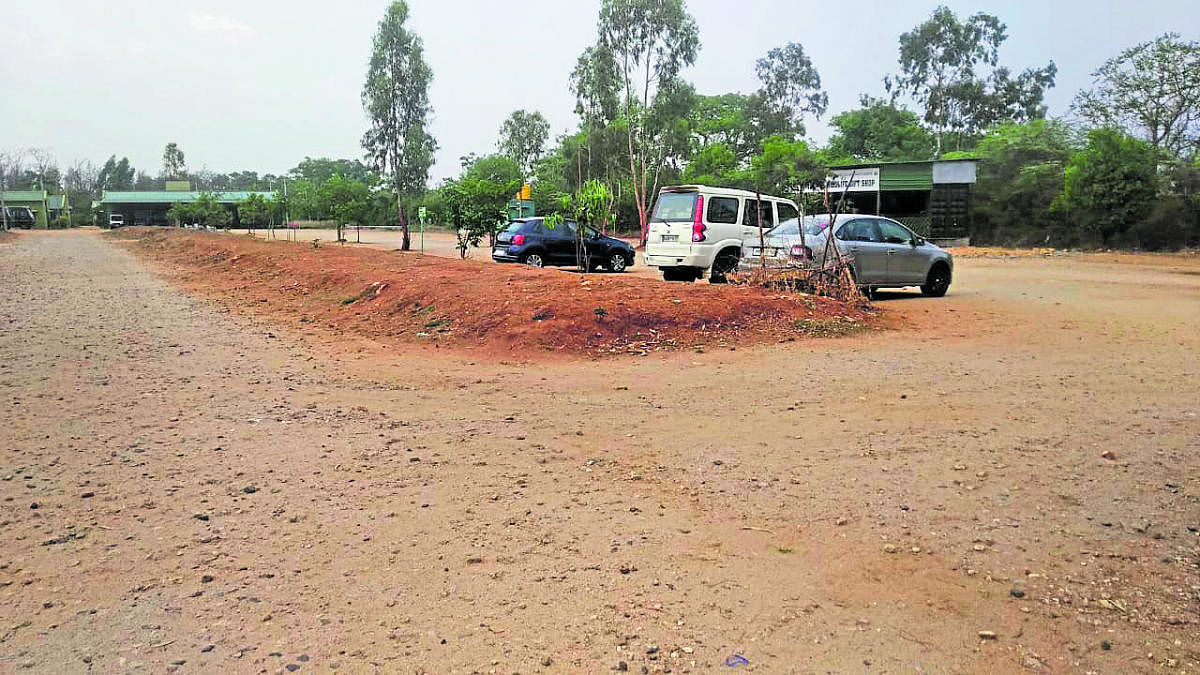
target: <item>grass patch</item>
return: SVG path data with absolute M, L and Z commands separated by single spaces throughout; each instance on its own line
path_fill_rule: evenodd
M 837 317 L 830 319 L 796 319 L 793 325 L 796 330 L 809 337 L 838 337 L 850 335 L 866 330 L 867 326 L 862 322 L 842 317 Z

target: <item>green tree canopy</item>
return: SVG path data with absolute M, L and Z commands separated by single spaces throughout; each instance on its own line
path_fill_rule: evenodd
M 1064 190 L 1057 206 L 1096 242 L 1109 245 L 1126 233 L 1138 220 L 1147 218 L 1157 193 L 1157 153 L 1153 145 L 1112 129 L 1098 129 L 1089 133 L 1086 147 L 1072 156 L 1066 168 Z
M 933 157 L 935 146 L 933 136 L 920 122 L 916 114 L 885 101 L 864 96 L 861 100 L 862 108 L 841 113 L 832 118 L 832 126 L 837 130 L 828 143 L 828 153 L 842 161 L 894 161 L 925 160 Z
M 1178 34 L 1168 33 L 1154 40 L 1137 45 L 1108 60 L 1094 73 L 1095 87 L 1079 93 L 1074 104 L 1075 111 L 1083 118 L 1094 125 L 1119 127 L 1148 141 L 1152 146 L 1180 154 L 1194 155 L 1200 147 L 1200 43 L 1183 41 Z
M 541 113 L 536 111 L 516 110 L 503 123 L 500 131 L 499 150 L 515 162 L 525 177 L 530 176 L 536 163 L 546 152 L 546 145 L 549 140 L 550 125 Z
M 961 23 L 949 8 L 941 6 L 926 21 L 900 36 L 900 75 L 885 77 L 885 87 L 895 98 L 901 95 L 910 95 L 924 108 L 924 120 L 933 130 L 939 156 L 946 144 L 944 136 L 953 133 L 957 149 L 961 149 L 964 140 L 998 123 L 1040 118 L 1045 115 L 1044 94 L 1053 85 L 1057 69 L 1053 62 L 1040 69 L 1028 69 L 1013 78 L 1010 69 L 998 65 L 999 48 L 1007 38 L 1006 27 L 996 16 L 978 12 Z
M 791 121 L 797 135 L 804 135 L 803 117 L 810 114 L 820 119 L 828 107 L 828 95 L 821 87 L 821 78 L 801 44 L 790 42 L 784 46 L 771 49 L 766 56 L 756 61 L 756 73 L 762 84 L 759 95 L 775 109 L 782 112 L 786 119 Z
M 183 152 L 175 142 L 170 142 L 165 147 L 162 159 L 163 165 L 163 177 L 168 180 L 174 180 L 181 179 L 186 177 L 186 170 L 185 157 Z

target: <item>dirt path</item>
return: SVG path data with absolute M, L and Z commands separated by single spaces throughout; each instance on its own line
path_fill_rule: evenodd
M 0 496 L 0 672 L 289 672 L 604 672 L 703 672 L 742 668 L 764 672 L 1101 672 L 1198 671 L 1200 659 L 1200 276 L 1187 261 L 1156 266 L 1055 260 L 963 260 L 952 294 L 941 301 L 895 295 L 881 303 L 910 329 L 863 337 L 598 362 L 503 363 L 452 353 L 338 342 L 229 313 L 175 290 L 129 254 L 92 233 L 27 233 L 0 245 L 0 385 L 4 396 Z

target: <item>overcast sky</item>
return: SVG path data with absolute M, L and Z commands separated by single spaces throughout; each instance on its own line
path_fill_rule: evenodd
M 77 158 L 101 162 L 110 155 L 128 156 L 137 168 L 158 174 L 163 146 L 171 140 L 181 145 L 191 170 L 285 172 L 306 156 L 361 157 L 359 142 L 366 125 L 359 98 L 373 33 L 388 0 L 313 1 L 309 0 L 0 0 L 3 54 L 0 58 L 0 152 L 33 146 L 49 149 L 64 168 Z M 493 151 L 501 122 L 514 108 L 541 110 L 557 135 L 576 126 L 567 78 L 580 51 L 594 39 L 599 0 L 410 0 L 411 25 L 424 39 L 432 71 L 433 132 L 440 146 L 430 182 L 458 173 L 460 155 Z M 859 0 L 850 4 L 798 0 L 692 0 L 687 4 L 699 24 L 702 47 L 697 64 L 685 73 L 703 94 L 756 90 L 754 61 L 771 47 L 799 41 L 810 54 L 830 95 L 830 115 L 856 106 L 860 93 L 882 94 L 881 77 L 896 70 L 898 36 L 929 16 L 937 0 Z M 1076 91 L 1090 83 L 1089 73 L 1120 49 L 1174 30 L 1190 40 L 1200 39 L 1200 0 L 1009 0 L 989 3 L 947 2 L 961 17 L 980 10 L 996 14 L 1009 27 L 1000 62 L 1017 70 L 1055 60 L 1059 69 L 1057 85 L 1047 96 L 1051 115 L 1064 115 Z M 824 121 L 809 121 L 809 135 L 822 142 L 830 135 Z

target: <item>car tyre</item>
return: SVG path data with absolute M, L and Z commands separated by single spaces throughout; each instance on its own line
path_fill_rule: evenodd
M 951 273 L 949 268 L 945 263 L 939 262 L 933 266 L 927 276 L 926 283 L 921 286 L 922 294 L 928 297 L 941 297 L 945 295 L 951 283 Z
M 727 283 L 727 275 L 737 269 L 740 259 L 736 252 L 723 251 L 717 255 L 713 263 L 709 281 L 713 284 L 722 284 Z
M 625 271 L 628 263 L 624 253 L 618 252 L 612 252 L 606 266 L 612 273 L 621 273 Z
M 530 252 L 522 255 L 520 259 L 521 263 L 532 267 L 541 268 L 545 267 L 545 261 L 543 255 L 539 252 Z

